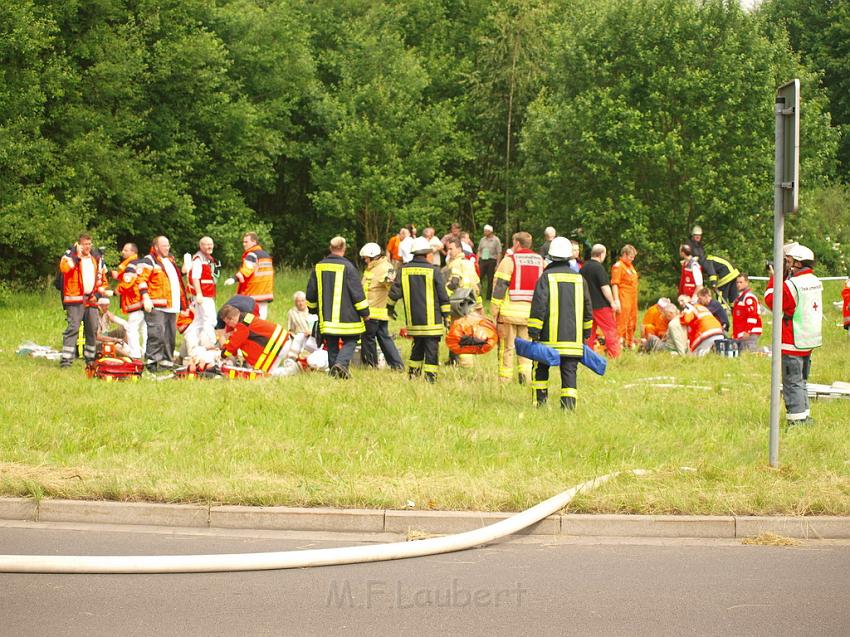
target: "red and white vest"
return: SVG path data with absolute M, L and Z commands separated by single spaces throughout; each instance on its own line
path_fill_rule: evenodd
M 762 322 L 759 312 L 759 303 L 757 298 L 751 290 L 747 289 L 737 297 L 733 304 L 733 314 L 732 321 L 733 329 L 732 334 L 733 338 L 742 338 L 745 334 L 756 335 L 762 334 Z
M 529 249 L 522 248 L 510 255 L 514 265 L 513 271 L 509 285 L 508 292 L 511 301 L 531 302 L 536 284 L 544 268 L 544 260 L 539 254 Z

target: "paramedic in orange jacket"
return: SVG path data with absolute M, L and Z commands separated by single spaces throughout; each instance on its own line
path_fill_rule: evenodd
M 288 331 L 284 326 L 258 318 L 253 313 L 246 313 L 231 305 L 226 305 L 219 311 L 219 316 L 229 330 L 229 335 L 222 347 L 222 354 L 224 358 L 241 355 L 242 359 L 257 370 L 273 375 L 279 366 L 280 362 L 284 361 L 289 350 Z
M 80 326 L 83 323 L 85 336 L 84 357 L 87 363 L 94 360 L 96 352 L 96 339 L 99 316 L 96 299 L 106 291 L 105 271 L 101 255 L 92 250 L 92 237 L 87 234 L 81 234 L 75 244 L 65 252 L 60 260 L 59 267 L 62 274 L 62 298 L 66 316 L 67 326 L 63 334 L 63 343 L 60 360 L 60 367 L 67 368 L 72 364 Z
M 697 356 L 703 356 L 711 351 L 715 342 L 723 339 L 723 330 L 721 324 L 704 305 L 690 303 L 684 294 L 678 300 L 685 305 L 680 318 L 681 324 L 687 327 L 690 353 Z
M 158 236 L 153 241 L 150 253 L 144 257 L 138 267 L 139 271 L 138 279 L 148 333 L 145 356 L 149 371 L 156 371 L 161 367 L 172 368 L 175 348 L 177 328 L 177 315 L 189 309 L 181 270 L 170 253 L 170 242 L 166 236 Z
M 138 284 L 139 267 L 142 261 L 138 255 L 138 249 L 135 243 L 126 243 L 122 249 L 122 261 L 118 268 L 111 273 L 113 278 L 118 281 L 117 290 L 120 300 L 121 311 L 127 315 L 127 344 L 130 357 L 134 359 L 141 359 L 147 339 L 147 331 L 142 304 L 142 298 Z
M 268 304 L 273 301 L 274 277 L 274 270 L 271 256 L 259 245 L 257 233 L 249 232 L 243 236 L 243 246 L 242 265 L 234 277 L 227 279 L 225 285 L 232 285 L 238 281 L 237 294 L 251 297 L 258 303 L 260 310 L 259 317 L 265 320 L 268 316 Z
M 628 244 L 622 248 L 620 260 L 612 266 L 610 280 L 612 292 L 615 301 L 614 307 L 617 312 L 617 330 L 621 341 L 625 347 L 631 348 L 635 346 L 634 338 L 637 322 L 639 276 L 632 262 L 638 253 L 632 245 Z

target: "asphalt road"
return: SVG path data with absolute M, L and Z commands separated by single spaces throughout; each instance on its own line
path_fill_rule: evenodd
M 472 551 L 412 560 L 298 570 L 239 573 L 157 575 L 82 575 L 0 574 L 0 635 L 495 635 L 850 635 L 850 542 L 809 541 L 798 547 L 745 546 L 733 541 L 558 539 L 522 539 Z M 176 554 L 268 551 L 350 545 L 358 542 L 336 536 L 265 532 L 184 531 L 1 522 L 0 553 L 33 554 Z

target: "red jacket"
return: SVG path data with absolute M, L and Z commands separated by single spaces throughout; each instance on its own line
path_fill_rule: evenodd
M 230 335 L 223 347 L 223 356 L 234 356 L 241 352 L 243 358 L 254 368 L 267 372 L 271 370 L 281 354 L 282 349 L 288 338 L 288 332 L 284 327 L 273 322 L 261 319 L 249 313 L 244 315 Z
M 733 303 L 732 332 L 733 338 L 741 338 L 748 334 L 753 335 L 758 335 L 762 334 L 762 322 L 759 312 L 759 303 L 757 298 L 751 290 L 747 289 L 738 296 Z
M 201 273 L 199 278 L 201 286 L 200 296 L 207 298 L 216 298 L 216 279 L 218 270 L 221 264 L 218 260 L 213 257 L 207 258 L 200 251 L 192 257 L 192 266 L 187 277 L 189 281 L 188 287 L 192 294 L 198 296 L 198 291 L 194 289 L 192 273 L 196 263 L 200 263 Z
M 782 310 L 783 317 L 782 322 L 782 355 L 805 356 L 809 354 L 811 350 L 800 350 L 795 347 L 794 325 L 791 319 L 794 315 L 797 309 L 797 304 L 794 295 L 789 287 L 787 278 L 783 283 Z M 772 275 L 768 282 L 765 297 L 765 304 L 772 312 L 773 306 L 773 296 L 774 278 Z M 806 274 L 813 275 L 812 268 L 804 268 L 789 278 L 801 276 Z
M 843 308 L 844 328 L 850 328 L 850 286 L 845 286 L 842 291 L 843 304 Z

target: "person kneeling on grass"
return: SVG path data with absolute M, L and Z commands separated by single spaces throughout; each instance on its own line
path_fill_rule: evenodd
M 280 364 L 286 360 L 291 343 L 288 337 L 288 333 L 284 326 L 260 318 L 251 313 L 246 313 L 231 305 L 226 305 L 219 311 L 219 316 L 229 330 L 229 336 L 222 346 L 222 358 L 239 356 L 253 368 L 273 376 L 284 376 L 290 373 L 287 367 Z

